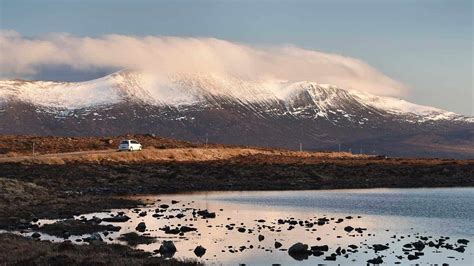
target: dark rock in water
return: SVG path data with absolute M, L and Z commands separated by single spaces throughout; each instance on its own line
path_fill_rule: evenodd
M 202 217 L 207 219 L 208 218 L 215 218 L 216 216 L 217 215 L 213 212 L 209 212 L 208 210 L 201 210 L 196 213 L 201 216 L 202 216 Z
M 381 257 L 377 257 L 377 258 L 367 260 L 368 263 L 371 264 L 382 264 L 383 262 L 383 261 Z
M 139 214 L 140 217 L 143 217 L 147 215 L 147 212 L 145 211 L 141 212 Z
M 104 241 L 103 240 L 99 233 L 94 233 L 89 237 L 85 238 L 84 241 L 89 243 L 92 244 L 100 244 Z
M 246 230 L 245 228 L 241 227 L 239 229 L 238 227 L 238 232 L 244 233 Z
M 181 233 L 180 229 L 178 228 L 170 228 L 169 226 L 165 226 L 165 227 L 159 229 L 165 232 L 165 234 L 177 234 Z
M 414 260 L 419 259 L 419 257 L 415 255 L 410 254 L 407 256 L 408 260 Z
M 146 226 L 145 222 L 141 222 L 137 225 L 136 230 L 140 232 L 144 232 L 146 230 Z
M 314 256 L 319 256 L 317 257 L 324 255 L 324 252 L 322 251 L 315 250 L 313 251 L 312 252 L 313 257 Z
M 175 204 L 180 202 L 176 200 L 172 200 L 171 203 L 171 204 Z
M 365 231 L 368 229 L 364 228 L 355 228 L 354 230 L 359 233 L 362 234 L 364 230 Z
M 465 245 L 467 245 L 469 242 L 469 240 L 465 239 L 458 239 L 457 242 L 458 243 Z
M 413 242 L 412 245 L 415 249 L 421 251 L 425 248 L 425 244 L 423 242 L 419 241 L 415 242 Z
M 314 251 L 321 251 L 325 252 L 329 250 L 329 249 L 328 245 L 323 245 L 321 246 L 311 246 L 311 250 Z
M 354 249 L 354 250 L 358 248 L 358 247 L 359 246 L 355 245 L 352 244 L 348 246 L 349 248 Z
M 349 233 L 353 231 L 355 229 L 351 226 L 347 226 L 344 228 L 344 232 L 345 231 Z
M 330 256 L 325 257 L 325 260 L 328 261 L 335 261 L 336 260 L 336 256 L 334 254 L 330 254 L 332 255 Z
M 337 255 L 341 255 L 341 247 L 338 247 L 335 252 L 336 252 Z
M 283 245 L 279 242 L 277 240 L 274 244 L 274 247 L 277 249 L 281 247 Z
M 197 228 L 190 227 L 186 226 L 182 226 L 180 229 L 180 231 L 184 233 L 193 231 L 197 231 Z
M 30 236 L 33 238 L 38 238 L 42 235 L 40 233 L 36 232 L 35 232 Z
M 164 257 L 166 258 L 170 258 L 173 257 L 176 252 L 176 248 L 173 242 L 171 241 L 163 241 L 159 249 L 159 253 Z
M 100 224 L 102 221 L 103 220 L 97 217 L 94 217 L 90 219 L 89 222 L 97 224 Z
M 200 246 L 197 246 L 194 250 L 194 254 L 198 257 L 202 257 L 206 252 L 206 248 L 203 247 L 199 245 Z
M 263 235 L 259 235 L 258 238 L 259 241 L 263 241 L 264 240 L 264 236 Z
M 125 222 L 129 220 L 131 218 L 125 215 L 119 215 L 111 217 L 103 218 L 102 221 L 107 222 L 116 223 Z
M 384 250 L 389 249 L 389 247 L 385 245 L 379 244 L 374 244 L 373 247 L 374 251 L 376 252 Z
M 142 244 L 150 244 L 155 242 L 155 237 L 153 237 L 145 235 L 140 235 L 134 232 L 128 232 L 130 233 L 123 234 L 117 239 L 123 241 L 127 242 L 128 245 L 132 246 L 136 246 Z
M 460 253 L 464 253 L 465 251 L 465 247 L 463 246 L 461 246 L 456 248 L 453 250 L 460 252 Z
M 158 207 L 165 209 L 169 208 L 169 205 L 165 204 L 162 204 Z
M 300 261 L 303 260 L 308 259 L 308 255 L 312 253 L 308 250 L 308 245 L 298 242 L 291 246 L 288 250 L 288 254 L 293 258 Z

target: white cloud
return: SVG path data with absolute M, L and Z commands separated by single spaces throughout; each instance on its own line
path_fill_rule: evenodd
M 1 31 L 0 36 L 0 70 L 3 77 L 21 76 L 25 77 L 34 74 L 43 66 L 56 65 L 66 65 L 79 70 L 114 68 L 145 69 L 161 74 L 184 73 L 208 73 L 228 75 L 241 78 L 256 79 L 273 78 L 292 81 L 312 81 L 365 91 L 381 95 L 401 96 L 407 89 L 400 83 L 388 77 L 362 61 L 354 58 L 308 50 L 292 46 L 275 46 L 269 47 L 253 46 L 211 38 L 190 38 L 149 36 L 141 37 L 118 35 L 106 35 L 98 38 L 72 36 L 67 34 L 52 34 L 39 38 L 26 38 L 13 31 Z

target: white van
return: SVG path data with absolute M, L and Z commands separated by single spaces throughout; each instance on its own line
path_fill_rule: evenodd
M 135 140 L 122 140 L 119 145 L 118 150 L 119 151 L 141 151 L 142 149 L 142 145 L 138 142 Z

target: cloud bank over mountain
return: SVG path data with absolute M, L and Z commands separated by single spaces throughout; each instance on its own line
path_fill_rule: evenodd
M 161 75 L 186 74 L 210 74 L 255 80 L 276 79 L 292 81 L 311 81 L 364 91 L 380 95 L 401 96 L 408 90 L 404 85 L 380 72 L 361 60 L 340 55 L 308 50 L 289 45 L 271 46 L 255 46 L 211 38 L 193 38 L 150 36 L 141 37 L 120 35 L 106 35 L 99 37 L 80 37 L 67 34 L 52 34 L 35 38 L 27 38 L 13 31 L 1 31 L 0 36 L 0 78 L 27 77 L 32 76 L 44 67 L 55 66 L 67 66 L 77 70 L 124 69 L 132 69 L 149 71 Z

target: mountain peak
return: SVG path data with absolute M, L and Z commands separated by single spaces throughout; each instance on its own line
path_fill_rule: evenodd
M 301 108 L 311 109 L 320 115 L 327 117 L 328 112 L 339 110 L 344 110 L 345 115 L 356 111 L 363 112 L 377 112 L 398 115 L 411 116 L 414 121 L 422 122 L 432 120 L 446 120 L 453 119 L 473 122 L 473 118 L 467 118 L 457 114 L 432 107 L 414 104 L 403 100 L 390 97 L 378 96 L 359 91 L 346 89 L 331 85 L 305 81 L 295 82 L 268 79 L 264 80 L 250 80 L 206 74 L 199 74 L 191 75 L 179 74 L 165 77 L 152 73 L 127 70 L 123 70 L 98 79 L 82 82 L 25 81 L 9 80 L 0 81 L 0 99 L 4 102 L 8 100 L 16 100 L 30 103 L 34 105 L 51 108 L 74 109 L 88 108 L 125 102 L 131 102 L 170 107 L 214 104 L 219 105 L 221 101 L 229 101 L 243 105 L 267 105 L 284 104 L 290 110 Z

